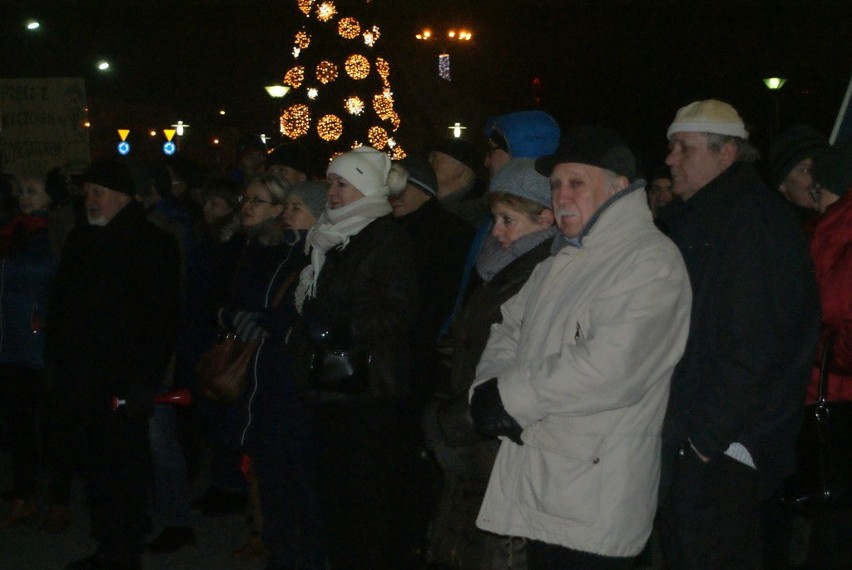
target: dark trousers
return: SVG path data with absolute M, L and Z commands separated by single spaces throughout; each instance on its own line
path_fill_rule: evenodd
M 296 567 L 308 570 L 325 568 L 324 528 L 313 474 L 312 455 L 314 444 L 309 433 L 289 433 L 283 429 L 253 437 L 249 448 L 258 484 L 258 491 L 263 518 L 263 541 L 272 554 L 270 561 L 283 567 Z
M 13 483 L 12 494 L 14 498 L 31 499 L 36 494 L 39 459 L 41 454 L 40 419 L 44 391 L 43 374 L 42 370 L 6 365 L 1 365 L 0 370 L 0 420 L 8 442 L 13 471 Z
M 670 570 L 751 569 L 762 569 L 761 506 L 759 500 L 759 476 L 755 470 L 722 454 L 705 464 L 689 449 L 685 449 L 679 456 L 674 468 L 672 485 L 663 498 L 659 520 L 665 557 Z
M 628 570 L 633 567 L 634 557 L 613 557 L 597 555 L 539 541 L 530 541 L 527 545 L 527 561 L 529 570 Z
M 316 405 L 316 422 L 322 438 L 318 469 L 320 495 L 330 535 L 330 556 L 333 568 L 344 570 L 408 570 L 422 566 L 421 554 L 416 553 L 417 538 L 412 531 L 413 487 L 409 469 L 411 449 L 401 427 L 404 423 L 399 402 L 391 400 L 364 399 L 326 402 Z
M 137 561 L 141 554 L 145 530 L 145 513 L 147 493 L 151 476 L 151 468 L 148 417 L 128 417 L 122 412 L 112 412 L 103 405 L 105 412 L 89 410 L 83 414 L 74 414 L 77 424 L 76 451 L 79 455 L 82 468 L 82 477 L 90 515 L 92 531 L 100 549 L 109 560 L 121 563 Z

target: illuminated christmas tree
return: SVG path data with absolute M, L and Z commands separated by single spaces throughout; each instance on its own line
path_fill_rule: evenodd
M 378 26 L 338 12 L 335 2 L 328 0 L 297 0 L 299 27 L 293 38 L 293 64 L 286 72 L 282 81 L 290 88 L 280 120 L 281 133 L 290 139 L 307 141 L 314 137 L 333 153 L 343 152 L 365 144 L 386 152 L 394 159 L 404 158 L 405 152 L 393 137 L 400 125 L 400 119 L 395 109 L 390 80 L 390 67 L 387 60 L 377 55 L 381 32 Z M 365 7 L 371 0 L 364 0 Z

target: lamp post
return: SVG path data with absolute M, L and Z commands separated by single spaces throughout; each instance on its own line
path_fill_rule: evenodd
M 469 42 L 473 39 L 473 34 L 470 30 L 463 28 L 458 29 L 452 28 L 448 30 L 445 34 L 439 35 L 433 33 L 431 29 L 425 28 L 414 36 L 418 41 L 425 42 L 437 41 L 438 38 L 442 38 L 447 42 L 455 42 L 464 43 Z M 450 61 L 450 56 L 446 48 L 446 44 L 441 44 L 438 59 L 438 73 L 441 78 L 449 81 L 451 80 Z
M 273 84 L 265 87 L 266 92 L 273 98 L 283 98 L 289 91 L 291 87 L 280 84 Z
M 774 120 L 772 128 L 772 134 L 773 138 L 777 134 L 780 127 L 779 95 L 779 91 L 786 82 L 786 78 L 773 77 L 763 78 L 764 85 L 770 90 L 774 102 Z

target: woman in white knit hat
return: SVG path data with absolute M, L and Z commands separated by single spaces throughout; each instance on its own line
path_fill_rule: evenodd
M 407 402 L 408 336 L 419 307 L 415 269 L 406 232 L 392 219 L 388 195 L 404 189 L 405 175 L 399 166 L 392 166 L 388 156 L 370 147 L 361 147 L 334 158 L 327 169 L 328 190 L 326 208 L 308 234 L 307 241 L 311 264 L 302 273 L 295 300 L 302 313 L 303 332 L 313 355 L 306 383 L 316 398 L 315 412 L 318 429 L 325 439 L 319 460 L 320 488 L 324 498 L 333 558 L 335 551 L 343 568 L 417 567 L 404 562 L 414 547 L 399 528 L 398 519 L 411 495 L 405 469 L 410 451 L 405 445 L 415 420 L 402 412 Z

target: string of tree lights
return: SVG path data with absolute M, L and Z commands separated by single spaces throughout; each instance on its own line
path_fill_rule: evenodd
M 391 158 L 397 160 L 405 157 L 405 151 L 395 140 L 394 135 L 400 127 L 400 118 L 394 107 L 394 98 L 390 78 L 390 65 L 380 54 L 381 29 L 361 14 L 340 14 L 334 1 L 328 0 L 296 0 L 302 24 L 294 35 L 292 48 L 293 64 L 285 73 L 282 82 L 291 89 L 287 95 L 287 105 L 280 116 L 280 131 L 286 138 L 323 145 L 333 153 L 343 152 L 365 144 L 388 153 Z M 370 0 L 361 3 L 365 13 Z

